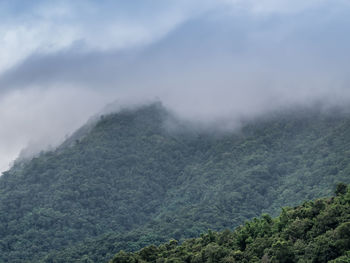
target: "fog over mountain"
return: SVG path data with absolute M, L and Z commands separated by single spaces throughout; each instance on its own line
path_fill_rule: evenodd
M 347 1 L 337 0 L 291 1 L 264 0 L 168 1 L 81 1 L 30 1 L 4 0 L 0 5 L 0 171 L 7 169 L 10 162 L 16 158 L 22 149 L 28 147 L 36 151 L 58 143 L 108 104 L 115 101 L 121 105 L 142 103 L 157 99 L 184 119 L 207 125 L 224 119 L 225 128 L 236 128 L 242 118 L 253 118 L 283 108 L 317 105 L 346 107 L 350 100 L 349 83 L 350 5 Z

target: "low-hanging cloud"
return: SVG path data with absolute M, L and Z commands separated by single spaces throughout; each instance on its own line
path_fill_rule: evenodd
M 311 1 L 240 0 L 194 1 L 151 1 L 138 1 L 134 3 L 123 1 L 80 1 L 56 3 L 41 1 L 21 6 L 19 0 L 2 7 L 4 20 L 0 27 L 0 33 L 5 36 L 1 47 L 7 51 L 0 54 L 0 120 L 3 125 L 0 131 L 1 156 L 0 170 L 16 157 L 21 149 L 29 144 L 42 146 L 59 142 L 65 134 L 70 133 L 106 104 L 114 100 L 139 102 L 157 98 L 184 119 L 209 124 L 220 119 L 228 120 L 228 127 L 235 127 L 241 118 L 251 118 L 288 106 L 310 105 L 316 102 L 322 102 L 332 106 L 346 105 L 350 100 L 349 84 L 350 8 L 346 1 L 315 0 Z M 15 11 L 21 19 L 13 19 Z

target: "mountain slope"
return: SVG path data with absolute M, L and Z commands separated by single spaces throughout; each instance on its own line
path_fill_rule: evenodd
M 303 200 L 329 195 L 338 181 L 350 182 L 350 118 L 345 115 L 323 114 L 316 111 L 296 111 L 248 123 L 238 132 L 215 134 L 187 127 L 177 132 L 167 129 L 167 123 L 173 118 L 159 103 L 147 106 L 104 116 L 91 128 L 81 136 L 76 136 L 55 151 L 44 153 L 30 161 L 17 164 L 0 178 L 0 262 L 79 262 L 107 260 L 120 249 L 137 250 L 148 244 L 163 242 L 171 238 L 180 239 L 197 236 L 210 228 L 216 230 L 235 227 L 246 220 L 266 212 L 276 214 L 281 206 L 293 205 Z
M 232 232 L 228 230 L 221 233 L 209 232 L 199 238 L 187 240 L 180 245 L 174 240 L 157 247 L 153 245 L 144 248 L 138 252 L 132 253 L 119 252 L 110 262 L 115 263 L 142 262 L 187 262 L 191 263 L 200 262 L 206 263 L 217 262 L 274 262 L 278 263 L 309 262 L 327 262 L 338 263 L 350 261 L 350 192 L 345 184 L 339 184 L 337 190 L 337 196 L 329 199 L 319 199 L 313 202 L 308 201 L 297 207 L 283 209 L 279 217 L 273 219 L 266 214 L 242 225 Z

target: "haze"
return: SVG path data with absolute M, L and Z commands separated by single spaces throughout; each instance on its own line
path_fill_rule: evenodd
M 228 127 L 236 127 L 242 118 L 252 118 L 286 107 L 297 107 L 318 104 L 346 107 L 350 100 L 349 84 L 350 6 L 349 1 L 335 0 L 312 1 L 290 0 L 207 0 L 101 1 L 31 1 L 5 0 L 0 3 L 0 171 L 5 171 L 25 147 L 35 152 L 54 146 L 111 102 L 122 104 L 147 102 L 160 99 L 164 104 L 183 118 L 208 125 L 221 119 L 229 120 Z

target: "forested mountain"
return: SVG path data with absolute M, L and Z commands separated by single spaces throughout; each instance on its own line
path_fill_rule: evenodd
M 342 263 L 350 262 L 350 192 L 345 184 L 339 184 L 336 192 L 337 196 L 329 199 L 319 199 L 315 201 L 308 201 L 297 207 L 283 209 L 279 217 L 273 219 L 265 213 L 261 218 L 255 218 L 241 226 L 232 232 L 228 230 L 218 233 L 210 231 L 199 238 L 186 240 L 180 246 L 175 239 L 157 247 L 153 245 L 144 248 L 136 253 L 119 252 L 110 263 L 153 262 L 165 262 L 211 263 L 252 262 L 290 263 L 297 262 L 319 262 Z
M 304 200 L 330 195 L 335 184 L 340 181 L 350 183 L 350 117 L 345 114 L 326 113 L 316 110 L 301 110 L 277 114 L 259 120 L 248 122 L 238 131 L 215 133 L 215 127 L 208 132 L 174 120 L 173 116 L 159 104 L 150 105 L 103 116 L 92 127 L 84 128 L 54 151 L 43 153 L 29 161 L 18 162 L 0 177 L 0 262 L 102 262 L 111 259 L 119 250 L 136 251 L 149 244 L 159 244 L 173 238 L 181 241 L 185 238 L 196 237 L 210 229 L 216 230 L 231 229 L 247 220 L 266 212 L 276 216 L 282 206 L 295 205 Z

